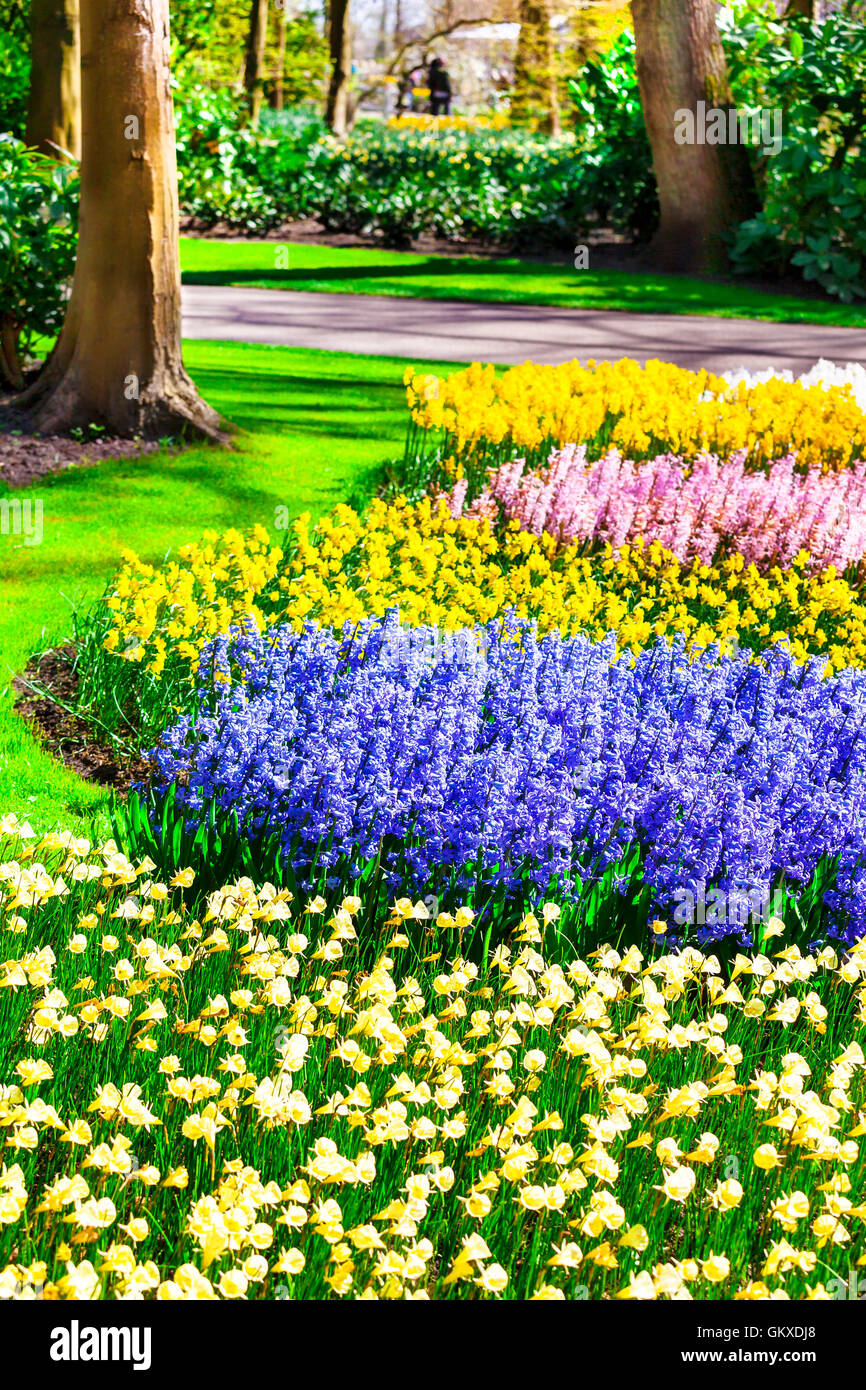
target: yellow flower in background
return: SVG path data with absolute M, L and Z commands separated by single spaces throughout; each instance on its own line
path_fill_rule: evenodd
M 495 113 L 489 117 L 481 115 L 470 117 L 456 115 L 450 116 L 434 116 L 421 113 L 402 112 L 388 118 L 386 125 L 388 129 L 428 133 L 438 140 L 443 132 L 482 130 L 500 130 L 509 128 L 510 122 L 507 113 Z M 413 88 L 413 95 L 422 100 L 429 97 L 429 88 Z M 386 82 L 396 80 L 385 78 Z

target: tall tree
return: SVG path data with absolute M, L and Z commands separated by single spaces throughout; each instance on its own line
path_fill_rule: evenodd
M 514 85 L 511 97 L 511 115 L 518 121 L 535 119 L 548 134 L 559 135 L 561 128 L 555 46 L 551 25 L 550 0 L 520 0 L 519 13 L 520 27 L 514 66 Z
M 281 7 L 277 23 L 277 52 L 275 68 L 274 103 L 275 109 L 282 110 L 284 106 L 284 82 L 286 51 L 287 23 L 285 10 Z
M 53 158 L 81 157 L 81 94 L 79 0 L 31 0 L 30 15 L 31 74 L 26 132 L 26 142 Z
M 351 66 L 351 40 L 349 14 L 349 0 L 329 0 L 329 46 L 331 69 L 326 105 L 325 119 L 330 130 L 337 135 L 345 134 L 349 124 L 348 82 Z
M 261 108 L 264 72 L 264 59 L 267 36 L 268 0 L 251 0 L 251 4 L 245 54 L 244 83 L 251 123 L 255 124 L 258 120 Z
M 217 438 L 220 418 L 199 396 L 182 363 L 177 183 L 169 60 L 169 0 L 81 0 L 83 150 L 81 172 L 80 235 L 71 296 L 60 336 L 44 371 L 18 403 L 28 409 L 30 427 L 45 434 L 96 423 L 121 436 L 153 438 L 187 432 Z
M 685 270 L 719 270 L 725 265 L 725 233 L 755 210 L 754 188 L 746 150 L 742 143 L 709 143 L 699 117 L 709 109 L 725 111 L 726 127 L 733 105 L 725 58 L 715 20 L 715 0 L 632 0 L 638 80 L 643 112 L 651 148 L 660 206 L 660 224 L 647 255 L 662 268 Z M 696 126 L 694 139 L 680 144 L 677 137 L 679 113 L 692 112 Z

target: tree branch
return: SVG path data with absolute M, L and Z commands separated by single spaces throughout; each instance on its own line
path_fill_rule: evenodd
M 393 57 L 385 69 L 384 76 L 393 76 L 404 60 L 407 54 L 413 49 L 426 50 L 435 42 L 450 35 L 462 27 L 495 23 L 499 22 L 494 16 L 459 19 L 427 35 L 422 39 L 407 40 L 396 49 Z M 357 105 L 376 92 L 376 87 L 369 87 L 356 96 Z

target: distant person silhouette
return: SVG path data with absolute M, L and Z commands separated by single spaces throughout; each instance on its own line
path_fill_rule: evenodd
M 423 88 L 425 80 L 425 73 L 422 65 L 418 65 L 410 72 L 410 110 L 416 112 L 420 110 L 420 99 L 415 94 L 417 89 Z
M 430 92 L 430 109 L 432 116 L 449 115 L 452 93 L 449 75 L 441 59 L 435 57 L 430 64 L 428 75 L 428 85 Z

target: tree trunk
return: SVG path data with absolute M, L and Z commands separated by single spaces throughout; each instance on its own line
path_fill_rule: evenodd
M 282 110 L 284 106 L 284 76 L 286 45 L 286 37 L 287 23 L 285 13 L 281 10 L 278 22 L 278 32 L 277 55 L 274 95 L 274 105 L 276 110 Z
M 547 133 L 553 136 L 559 136 L 561 132 L 561 123 L 558 84 L 558 66 L 553 29 L 550 25 L 548 14 L 547 33 L 547 71 L 548 75 L 547 88 L 547 118 L 545 126 Z
M 349 125 L 348 81 L 351 63 L 350 51 L 349 0 L 331 0 L 329 20 L 329 42 L 331 69 L 325 116 L 326 124 L 335 135 L 345 135 Z
M 259 118 L 262 102 L 262 94 L 264 58 L 267 34 L 268 0 L 251 0 L 251 5 L 245 57 L 244 84 L 247 100 L 250 121 L 254 126 Z
M 151 438 L 188 433 L 220 438 L 219 417 L 199 396 L 182 363 L 177 183 L 169 60 L 168 0 L 81 0 L 83 149 L 81 176 L 80 234 L 71 296 L 61 334 L 41 376 L 18 402 L 29 410 L 28 427 L 44 434 L 94 423 L 122 436 Z
M 380 27 L 380 35 L 374 58 L 384 64 L 387 60 L 388 40 L 388 27 L 387 23 L 388 15 L 388 0 L 382 0 L 382 9 Z
M 511 114 L 517 121 L 537 121 L 541 129 L 551 135 L 561 134 L 561 126 L 554 40 L 550 22 L 549 0 L 521 0 L 519 10 L 520 27 L 514 67 L 514 87 L 511 99 Z
M 810 21 L 815 19 L 817 6 L 815 0 L 789 0 L 785 13 L 786 18 L 791 15 L 798 15 L 808 18 Z
M 9 386 L 18 391 L 23 388 L 24 380 L 19 351 L 20 328 L 14 317 L 7 312 L 0 312 L 0 385 Z
M 31 74 L 26 133 L 27 144 L 56 159 L 79 159 L 81 152 L 81 90 L 79 8 L 78 0 L 31 0 L 30 25 Z
M 651 146 L 661 214 L 659 228 L 646 254 L 649 261 L 662 268 L 685 271 L 722 269 L 726 265 L 725 233 L 756 210 L 754 186 L 745 148 L 739 143 L 706 144 L 701 119 L 705 107 L 724 111 L 727 122 L 732 100 L 724 54 L 716 26 L 714 0 L 632 0 L 638 80 L 644 117 Z M 678 122 L 691 112 L 695 122 L 694 139 L 684 144 L 675 139 Z

